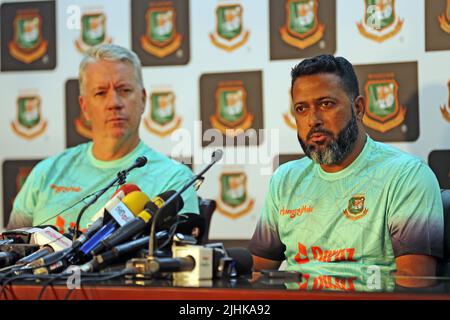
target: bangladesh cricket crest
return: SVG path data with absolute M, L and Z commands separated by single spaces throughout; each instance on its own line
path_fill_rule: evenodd
M 318 12 L 319 0 L 289 0 L 285 2 L 286 20 L 285 25 L 282 26 L 279 31 L 282 39 L 287 44 L 300 49 L 304 49 L 313 45 L 323 38 L 325 30 L 324 24 L 320 23 L 318 17 Z
M 83 53 L 92 47 L 97 45 L 104 44 L 108 44 L 112 42 L 111 38 L 107 36 L 106 27 L 106 15 L 101 12 L 90 12 L 82 15 L 81 20 L 81 33 L 80 38 L 75 41 L 75 45 L 79 52 Z
M 13 23 L 14 33 L 13 40 L 8 45 L 11 56 L 24 63 L 29 64 L 44 56 L 47 52 L 48 42 L 42 36 L 42 18 L 37 10 L 28 10 L 18 11 Z
M 401 29 L 403 24 L 403 20 L 397 17 L 395 9 L 395 0 L 365 0 L 365 10 L 364 21 L 357 23 L 358 31 L 365 37 L 377 42 L 382 42 L 396 35 Z
M 146 12 L 146 33 L 142 36 L 140 40 L 142 48 L 147 52 L 159 58 L 163 58 L 173 53 L 181 46 L 182 36 L 181 34 L 177 33 L 176 26 L 176 10 L 173 6 L 173 2 L 169 1 L 165 1 L 160 3 L 151 3 Z
M 447 0 L 445 12 L 441 14 L 438 18 L 439 24 L 441 29 L 445 32 L 450 34 L 450 0 Z
M 231 5 L 219 5 L 216 10 L 216 28 L 215 32 L 209 34 L 210 39 L 215 46 L 224 50 L 230 52 L 242 46 L 247 42 L 250 32 L 244 29 L 243 20 L 243 7 L 239 4 L 233 4 Z
M 17 97 L 17 117 L 11 124 L 12 128 L 15 133 L 21 137 L 29 140 L 34 138 L 42 134 L 45 130 L 47 125 L 46 121 L 42 119 L 41 112 L 41 100 L 39 96 L 31 95 L 33 96 L 26 95 Z
M 83 137 L 84 137 L 88 139 L 92 139 L 92 129 L 91 124 L 85 117 L 82 111 L 80 114 L 74 121 L 74 126 L 77 133 Z
M 176 115 L 175 106 L 175 94 L 171 91 L 155 91 L 150 96 L 150 111 L 148 116 L 144 120 L 144 125 L 150 132 L 159 136 L 164 137 L 170 134 L 181 126 L 181 118 Z
M 366 126 L 382 133 L 390 130 L 400 125 L 405 120 L 406 108 L 400 105 L 398 98 L 398 94 L 399 86 L 392 73 L 387 74 L 370 74 L 368 80 L 365 85 L 365 92 L 367 101 L 365 114 L 363 118 L 363 122 Z
M 449 94 L 448 100 L 448 104 L 447 106 L 443 105 L 440 108 L 442 115 L 446 121 L 447 120 L 450 124 L 450 79 L 447 84 L 448 86 L 448 96 Z
M 219 83 L 215 93 L 216 109 L 216 113 L 209 118 L 213 127 L 226 135 L 233 137 L 241 133 L 251 127 L 253 120 L 253 115 L 248 112 L 247 105 L 247 92 L 242 81 L 224 81 Z
M 289 128 L 296 130 L 297 128 L 295 120 L 294 110 L 293 105 L 292 98 L 289 91 L 290 102 L 290 106 L 289 111 L 284 113 L 283 116 L 285 122 Z
M 236 219 L 245 215 L 251 211 L 254 205 L 254 200 L 249 198 L 247 191 L 247 175 L 243 172 L 233 172 L 231 173 L 223 173 L 220 177 L 220 198 L 217 202 L 217 208 L 221 214 L 231 219 Z
M 365 201 L 365 195 L 363 194 L 357 194 L 359 195 L 354 195 L 348 202 L 348 207 L 343 212 L 346 217 L 351 220 L 357 220 L 362 218 L 368 213 L 368 209 L 364 207 Z

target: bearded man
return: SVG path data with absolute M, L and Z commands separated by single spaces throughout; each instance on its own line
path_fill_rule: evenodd
M 326 55 L 303 60 L 291 70 L 292 82 L 291 92 L 299 142 L 307 157 L 281 165 L 271 178 L 262 214 L 250 243 L 250 249 L 253 255 L 255 271 L 263 269 L 278 269 L 282 261 L 286 260 L 287 269 L 304 273 L 337 274 L 349 276 L 360 273 L 374 265 L 388 272 L 410 276 L 431 276 L 435 274 L 436 259 L 443 256 L 443 208 L 437 179 L 425 162 L 391 146 L 374 141 L 367 134 L 362 122 L 366 104 L 365 98 L 359 94 L 358 80 L 351 63 L 344 58 Z

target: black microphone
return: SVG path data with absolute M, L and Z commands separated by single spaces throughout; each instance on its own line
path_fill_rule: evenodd
M 119 182 L 120 186 L 126 182 L 126 177 L 131 170 L 144 166 L 147 162 L 147 158 L 144 156 L 142 156 L 137 158 L 132 166 L 124 170 L 117 173 L 117 177 L 91 199 L 80 211 L 77 217 L 74 233 L 73 242 L 77 239 L 79 231 L 79 227 L 82 216 L 87 209 L 89 207 L 98 200 L 99 197 L 101 196 L 115 184 Z
M 199 244 L 203 237 L 205 230 L 205 224 L 206 226 L 205 218 L 199 214 L 195 213 L 184 213 L 177 216 L 179 223 L 177 226 L 175 233 L 179 233 L 190 236 L 194 237 Z
M 176 272 L 191 271 L 195 268 L 196 263 L 195 259 L 191 256 L 185 256 L 187 257 L 165 258 L 159 258 L 153 257 L 149 259 L 148 264 L 149 271 L 152 273 Z
M 139 168 L 144 166 L 147 162 L 147 158 L 144 156 L 139 156 L 135 161 L 133 165 L 128 168 L 124 170 L 127 174 L 128 173 L 132 170 L 136 168 Z
M 149 241 L 149 255 L 152 256 L 154 255 L 154 248 L 156 225 L 160 215 L 160 211 L 166 206 L 172 202 L 199 179 L 203 179 L 203 174 L 211 168 L 216 162 L 220 161 L 223 155 L 223 151 L 219 149 L 212 153 L 211 163 L 206 166 L 201 172 L 193 177 L 182 189 L 177 192 L 169 199 L 167 201 L 156 213 L 154 218 L 151 224 L 150 236 Z
M 40 247 L 39 245 L 25 244 L 7 244 L 0 246 L 0 268 L 6 267 L 13 264 L 18 260 L 38 250 Z
M 158 225 L 158 229 L 169 228 L 177 213 L 183 208 L 184 204 L 182 197 L 179 194 L 176 200 L 165 206 L 167 200 L 177 193 L 173 190 L 169 190 L 159 195 L 146 204 L 144 210 L 136 217 L 115 231 L 108 237 L 100 242 L 90 253 L 94 256 L 105 250 L 107 250 L 129 239 L 143 231 L 156 213 L 160 210 L 161 219 Z

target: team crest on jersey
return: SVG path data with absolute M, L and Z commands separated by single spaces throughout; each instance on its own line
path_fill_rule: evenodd
M 368 209 L 364 207 L 365 201 L 365 195 L 363 194 L 357 194 L 359 195 L 354 195 L 348 202 L 348 207 L 343 212 L 346 217 L 352 220 L 356 220 L 360 219 L 365 216 L 368 212 Z
M 450 81 L 449 79 L 447 86 L 448 84 L 448 93 L 449 95 L 448 100 L 448 104 L 447 106 L 443 105 L 440 108 L 442 115 L 446 121 L 450 122 Z
M 219 83 L 215 93 L 216 111 L 210 118 L 212 126 L 226 135 L 231 136 L 235 136 L 239 134 L 238 129 L 245 130 L 251 127 L 253 120 L 253 115 L 249 113 L 247 106 L 247 91 L 242 81 L 224 81 Z
M 313 45 L 323 38 L 325 30 L 324 24 L 320 23 L 318 17 L 318 10 L 319 0 L 289 0 L 285 3 L 286 17 L 285 25 L 280 28 L 281 37 L 284 42 L 300 49 L 304 49 Z
M 366 126 L 382 133 L 390 130 L 400 125 L 405 120 L 406 108 L 400 105 L 398 98 L 398 94 L 399 86 L 392 73 L 387 74 L 370 74 L 365 85 L 365 92 L 367 99 L 366 108 L 366 112 L 363 118 L 363 122 Z
M 244 30 L 243 19 L 243 7 L 239 4 L 234 4 L 228 5 L 219 5 L 216 10 L 216 31 L 210 34 L 210 39 L 215 46 L 224 50 L 230 52 L 240 47 L 246 43 L 250 34 L 248 30 Z
M 154 91 L 150 96 L 150 109 L 149 114 L 144 120 L 144 124 L 147 129 L 152 133 L 157 135 L 161 137 L 167 136 L 175 130 L 179 128 L 181 124 L 181 118 L 176 115 L 175 104 L 175 94 L 171 91 Z
M 438 18 L 440 27 L 445 32 L 450 34 L 450 0 L 447 0 L 445 12 L 441 14 Z
M 378 42 L 382 42 L 396 35 L 401 29 L 404 21 L 398 18 L 395 9 L 395 0 L 365 0 L 365 12 L 364 19 L 361 23 L 357 23 L 357 26 L 360 33 L 367 38 Z
M 74 126 L 77 133 L 83 137 L 87 138 L 88 139 L 92 139 L 92 128 L 91 123 L 87 120 L 82 112 L 80 112 L 80 115 L 74 121 Z
M 41 110 L 41 98 L 36 95 L 26 95 L 17 97 L 17 117 L 11 124 L 13 131 L 18 135 L 23 138 L 28 139 L 32 139 L 42 134 L 45 130 L 47 125 L 46 121 L 42 119 Z
M 243 172 L 234 172 L 232 173 L 223 173 L 220 177 L 220 198 L 217 202 L 217 208 L 222 214 L 231 219 L 236 219 L 245 215 L 251 211 L 254 205 L 254 200 L 249 198 L 247 190 L 247 175 Z
M 146 13 L 146 33 L 142 36 L 140 40 L 142 48 L 147 52 L 159 58 L 163 58 L 175 52 L 181 45 L 182 35 L 176 32 L 176 10 L 173 6 L 173 2 L 164 1 L 159 4 L 157 3 L 151 3 Z
M 44 56 L 47 52 L 48 42 L 42 36 L 42 18 L 37 10 L 26 10 L 22 11 L 18 11 L 13 22 L 14 32 L 13 40 L 8 45 L 10 54 L 16 59 L 24 63 L 29 64 Z
M 107 35 L 106 28 L 106 15 L 101 12 L 89 12 L 82 15 L 81 20 L 81 33 L 80 38 L 75 41 L 75 45 L 78 50 L 82 53 L 86 52 L 89 49 L 94 46 L 102 44 L 108 44 L 112 42 L 112 39 Z
M 283 116 L 284 120 L 288 127 L 293 129 L 296 130 L 297 128 L 295 120 L 294 110 L 293 105 L 292 98 L 289 92 L 290 102 L 290 106 L 289 111 L 284 113 Z

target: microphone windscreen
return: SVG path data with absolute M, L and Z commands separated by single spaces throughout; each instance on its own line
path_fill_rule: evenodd
M 249 274 L 252 272 L 253 264 L 253 259 L 251 254 L 246 248 L 240 247 L 236 247 L 234 248 L 230 248 L 226 249 L 226 251 L 230 257 L 234 259 L 236 263 L 236 270 L 238 275 L 244 275 Z
M 132 191 L 123 198 L 122 201 L 129 210 L 135 215 L 139 214 L 144 208 L 148 201 L 150 201 L 149 197 L 144 193 L 140 191 Z
M 136 163 L 136 167 L 143 167 L 147 162 L 147 158 L 144 156 L 140 156 L 142 157 L 138 157 L 135 162 Z
M 126 195 L 134 191 L 141 191 L 139 187 L 137 185 L 133 184 L 129 183 L 131 184 L 125 184 L 118 188 L 112 196 L 112 198 L 116 195 L 121 191 Z
M 195 237 L 199 244 L 202 239 L 205 231 L 205 218 L 199 214 L 195 213 L 184 213 L 177 216 L 181 221 L 178 225 L 176 231 L 178 233 Z

